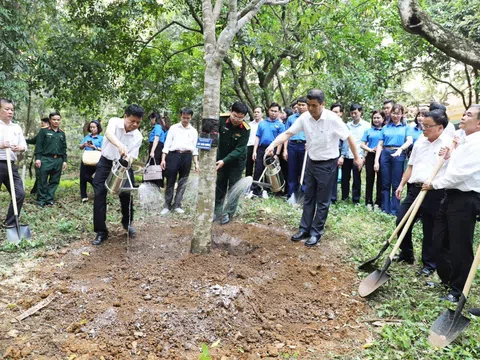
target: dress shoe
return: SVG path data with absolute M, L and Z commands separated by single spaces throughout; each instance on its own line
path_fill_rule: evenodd
M 219 220 L 219 216 L 216 215 L 218 214 L 214 214 L 213 217 L 212 222 L 214 222 L 218 220 Z
M 393 261 L 398 263 L 402 263 L 403 262 L 407 264 L 413 265 L 414 263 L 414 259 L 413 257 L 405 256 L 401 254 L 400 255 L 394 256 Z
M 427 277 L 431 275 L 435 272 L 435 270 L 427 267 L 423 267 L 420 271 L 417 272 L 417 276 L 423 276 Z
M 426 281 L 424 285 L 427 287 L 432 288 L 438 288 L 442 287 L 446 290 L 448 290 L 448 286 L 445 284 L 441 282 L 427 281 Z
M 452 294 L 453 293 L 448 293 L 447 295 L 440 297 L 440 300 L 452 302 L 450 303 L 458 303 L 459 299 L 459 297 Z
M 221 225 L 224 225 L 230 222 L 230 217 L 228 213 L 226 214 L 225 214 L 221 217 L 220 222 Z
M 305 242 L 305 246 L 310 247 L 316 246 L 320 241 L 321 237 L 322 236 L 312 236 Z
M 96 238 L 92 241 L 92 245 L 101 245 L 107 238 L 108 240 L 108 233 L 103 233 L 99 232 L 101 233 L 97 233 Z
M 49 206 L 53 206 L 54 204 L 54 202 L 53 201 L 49 201 L 49 203 L 48 201 L 46 205 Z
M 480 317 L 480 308 L 472 308 L 467 311 L 472 315 L 479 317 Z
M 294 234 L 291 238 L 291 241 L 297 242 L 298 241 L 302 241 L 300 240 L 306 239 L 310 237 L 310 234 L 304 231 L 300 230 L 298 232 Z

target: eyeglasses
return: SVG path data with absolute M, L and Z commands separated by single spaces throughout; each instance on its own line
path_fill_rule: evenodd
M 230 116 L 232 119 L 239 121 L 243 121 L 245 117 L 245 115 L 243 114 L 240 116 L 237 115 L 233 113 L 231 113 Z
M 441 126 L 439 124 L 431 125 L 425 125 L 424 123 L 423 127 L 426 129 L 429 129 L 437 126 Z

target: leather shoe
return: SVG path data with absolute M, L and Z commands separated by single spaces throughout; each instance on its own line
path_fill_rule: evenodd
M 230 217 L 228 213 L 227 213 L 223 215 L 220 220 L 220 224 L 223 225 L 224 225 L 230 222 Z
M 291 238 L 291 241 L 297 242 L 307 238 L 310 237 L 310 234 L 304 231 L 300 230 L 298 232 L 294 234 Z
M 480 308 L 472 308 L 467 311 L 472 315 L 479 317 L 480 317 Z
M 316 246 L 320 241 L 321 237 L 319 236 L 312 236 L 305 242 L 305 246 L 310 247 Z
M 99 232 L 101 233 L 97 233 L 96 238 L 92 241 L 92 245 L 101 245 L 107 238 L 108 240 L 108 233 L 103 233 Z
M 394 256 L 393 261 L 398 263 L 402 263 L 403 262 L 407 264 L 413 265 L 414 263 L 414 258 L 412 257 L 403 256 L 401 253 L 400 255 Z
M 420 271 L 417 272 L 417 276 L 423 276 L 427 277 L 433 274 L 435 270 L 427 267 L 425 267 L 420 270 Z
M 440 300 L 448 301 L 452 303 L 458 303 L 459 299 L 460 298 L 450 293 L 447 294 L 447 295 L 440 297 Z

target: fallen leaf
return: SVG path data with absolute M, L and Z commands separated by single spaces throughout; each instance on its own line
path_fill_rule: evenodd
M 212 343 L 210 347 L 213 348 L 217 347 L 220 343 L 221 339 L 216 340 L 214 343 Z
M 364 348 L 362 349 L 367 349 L 373 346 L 375 344 L 373 343 L 369 342 L 371 343 L 367 343 L 362 346 Z
M 90 256 L 90 253 L 88 252 L 82 252 L 81 254 L 85 256 Z
M 62 261 L 61 263 L 56 264 L 53 266 L 59 267 L 63 267 L 65 265 Z

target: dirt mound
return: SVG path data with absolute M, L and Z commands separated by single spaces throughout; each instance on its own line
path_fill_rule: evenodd
M 74 359 L 198 359 L 201 345 L 216 343 L 209 351 L 213 358 L 227 357 L 240 359 L 273 357 L 297 354 L 303 358 L 322 358 L 328 354 L 347 355 L 359 349 L 368 335 L 366 328 L 356 320 L 369 310 L 354 292 L 358 284 L 353 268 L 341 262 L 341 257 L 326 238 L 320 246 L 313 249 L 289 241 L 289 235 L 273 226 L 232 223 L 225 226 L 215 225 L 212 254 L 201 256 L 188 254 L 193 225 L 187 221 L 175 221 L 170 218 L 157 224 L 138 227 L 138 238 L 128 240 L 120 231 L 100 247 L 90 246 L 87 240 L 77 242 L 68 248 L 44 253 L 39 265 L 33 268 L 21 266 L 0 282 L 0 356 L 14 358 L 59 359 L 75 355 Z M 10 320 L 54 292 L 59 294 L 48 306 L 19 323 Z

